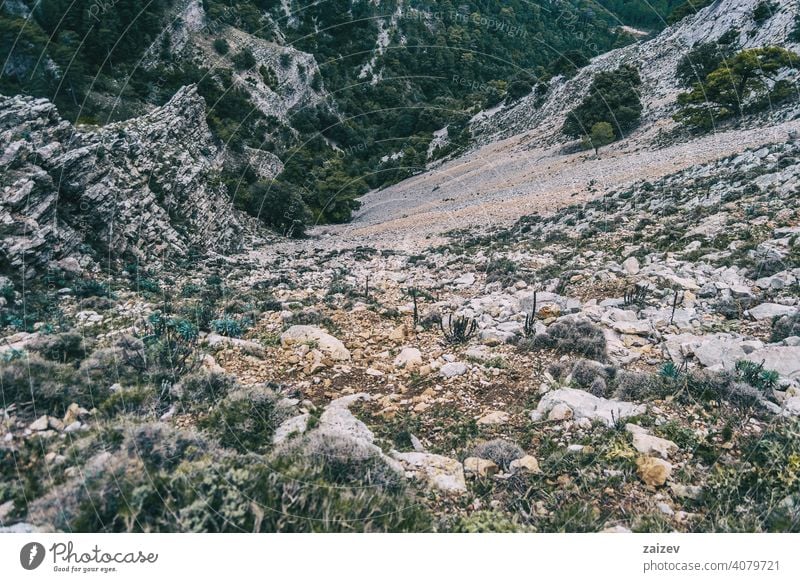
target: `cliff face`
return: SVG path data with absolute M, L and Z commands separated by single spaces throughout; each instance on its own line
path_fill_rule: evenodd
M 75 271 L 118 267 L 129 262 L 139 262 L 155 269 L 192 251 L 231 250 L 243 227 L 226 191 L 217 178 L 222 158 L 205 121 L 205 103 L 192 86 L 181 89 L 170 102 L 142 117 L 96 129 L 76 128 L 61 118 L 50 101 L 22 96 L 0 98 L 0 267 L 16 278 L 28 278 L 48 269 Z

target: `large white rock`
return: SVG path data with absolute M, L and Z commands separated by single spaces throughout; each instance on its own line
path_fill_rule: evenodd
M 797 307 L 783 305 L 774 303 L 763 303 L 748 310 L 749 315 L 756 320 L 773 319 L 771 318 L 787 315 L 792 315 L 798 312 Z
M 329 403 L 320 417 L 318 429 L 328 433 L 338 434 L 369 443 L 373 443 L 374 435 L 370 429 L 350 412 L 349 406 L 358 401 L 372 399 L 367 393 L 359 393 L 334 400 Z
M 614 330 L 620 333 L 631 335 L 638 335 L 647 336 L 653 332 L 653 327 L 650 321 L 646 320 L 638 320 L 636 321 L 623 321 L 615 322 L 613 325 Z
M 456 377 L 465 374 L 467 371 L 467 366 L 462 362 L 452 362 L 444 365 L 440 368 L 440 375 L 446 378 Z
M 491 426 L 506 424 L 509 421 L 510 417 L 509 413 L 502 411 L 494 410 L 496 411 L 491 411 L 481 417 L 477 421 L 477 425 Z
M 572 410 L 572 416 L 577 419 L 583 418 L 602 421 L 608 426 L 612 426 L 615 421 L 644 413 L 645 406 L 623 401 L 601 398 L 579 389 L 567 388 L 562 388 L 548 393 L 542 398 L 537 407 L 531 414 L 532 420 L 537 421 L 547 417 L 548 413 L 556 407 L 565 406 Z
M 406 347 L 398 354 L 394 361 L 394 366 L 399 368 L 412 369 L 416 369 L 420 367 L 423 362 L 421 353 L 419 349 L 410 347 Z
M 224 336 L 216 333 L 209 333 L 204 340 L 209 347 L 221 347 L 227 345 L 240 349 L 244 353 L 258 357 L 263 358 L 265 354 L 264 347 L 257 342 L 236 338 Z
M 638 274 L 640 270 L 640 266 L 639 262 L 635 257 L 631 256 L 625 260 L 622 264 L 622 266 L 626 273 L 630 275 L 634 275 Z
M 475 283 L 476 278 L 474 273 L 467 273 L 453 280 L 454 284 L 461 287 L 469 287 Z
M 390 455 L 400 463 L 407 472 L 411 473 L 418 479 L 426 483 L 429 487 L 446 492 L 460 493 L 466 491 L 466 483 L 462 464 L 457 460 L 439 455 L 419 452 L 413 452 L 401 453 L 393 450 Z
M 741 345 L 741 338 L 738 338 L 724 334 L 705 337 L 700 344 L 693 349 L 694 355 L 703 366 L 714 369 L 733 369 L 737 361 L 741 360 L 746 358 L 746 354 Z
M 310 342 L 316 343 L 319 350 L 335 361 L 349 361 L 351 358 L 349 351 L 341 341 L 323 330 L 314 326 L 297 325 L 291 327 L 281 335 L 281 343 L 283 347 L 290 347 L 294 345 Z
M 634 448 L 641 453 L 651 456 L 657 456 L 667 460 L 670 455 L 678 452 L 678 446 L 672 441 L 649 434 L 644 428 L 634 424 L 626 424 L 626 430 L 632 434 L 632 443 Z
M 285 441 L 293 434 L 301 434 L 306 431 L 311 414 L 305 413 L 289 418 L 279 425 L 273 436 L 273 444 L 277 445 Z

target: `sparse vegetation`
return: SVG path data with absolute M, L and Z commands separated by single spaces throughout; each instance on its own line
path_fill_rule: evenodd
M 795 314 L 793 315 L 787 315 L 777 318 L 773 321 L 772 326 L 770 341 L 777 342 L 784 340 L 789 337 L 800 336 L 800 314 Z

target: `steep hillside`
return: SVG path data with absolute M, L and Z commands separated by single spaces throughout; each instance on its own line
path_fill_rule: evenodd
M 724 37 L 739 50 L 774 45 L 796 49 L 800 48 L 796 34 L 799 5 L 795 0 L 781 2 L 770 16 L 758 22 L 754 19 L 754 11 L 762 2 L 758 0 L 720 0 L 665 30 L 654 39 L 609 52 L 596 58 L 571 79 L 557 78 L 550 82 L 545 98 L 535 95 L 528 96 L 512 107 L 477 115 L 470 127 L 478 143 L 484 144 L 506 137 L 531 131 L 530 141 L 538 143 L 564 139 L 558 134 L 567 113 L 579 105 L 597 72 L 613 70 L 622 65 L 631 65 L 639 71 L 643 83 L 639 90 L 644 108 L 641 132 L 650 134 L 650 141 L 660 131 L 668 130 L 673 124 L 670 118 L 675 111 L 677 95 L 683 89 L 678 82 L 676 71 L 679 61 L 696 45 L 717 41 Z M 793 105 L 778 114 L 787 118 L 797 115 L 797 98 Z

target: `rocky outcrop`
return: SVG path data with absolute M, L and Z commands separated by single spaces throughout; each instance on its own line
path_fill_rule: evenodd
M 201 0 L 182 0 L 173 7 L 174 16 L 171 22 L 151 45 L 142 61 L 146 68 L 155 69 L 158 65 L 172 67 L 183 63 L 211 65 L 216 69 L 230 70 L 236 86 L 248 94 L 254 106 L 265 116 L 277 118 L 290 130 L 290 112 L 319 104 L 322 108 L 330 108 L 330 95 L 326 92 L 315 57 L 292 46 L 265 40 L 256 34 L 251 34 L 235 26 L 239 19 L 230 17 L 236 12 L 226 7 L 223 16 L 210 17 Z M 249 50 L 258 65 L 246 71 L 232 66 L 231 57 L 242 50 Z M 287 24 L 286 20 L 275 22 L 266 10 L 262 15 L 265 31 L 274 25 L 276 31 Z M 213 48 L 213 40 L 223 38 L 231 48 L 223 56 Z M 169 58 L 162 61 L 161 48 L 165 42 L 169 45 Z M 268 81 L 261 73 L 262 68 L 269 71 L 273 78 Z M 258 170 L 265 168 L 260 160 L 251 163 Z M 261 156 L 271 157 L 269 152 L 260 152 Z M 310 82 L 317 76 L 316 83 Z
M 225 188 L 217 178 L 221 163 L 219 151 L 205 121 L 205 103 L 192 85 L 181 89 L 168 103 L 142 117 L 92 130 L 74 127 L 60 117 L 54 105 L 46 100 L 20 96 L 0 98 L 0 221 L 0 266 L 17 278 L 30 278 L 41 271 L 95 269 L 100 261 L 107 268 L 138 261 L 152 270 L 192 252 L 232 249 L 241 239 L 242 220 L 233 209 Z

